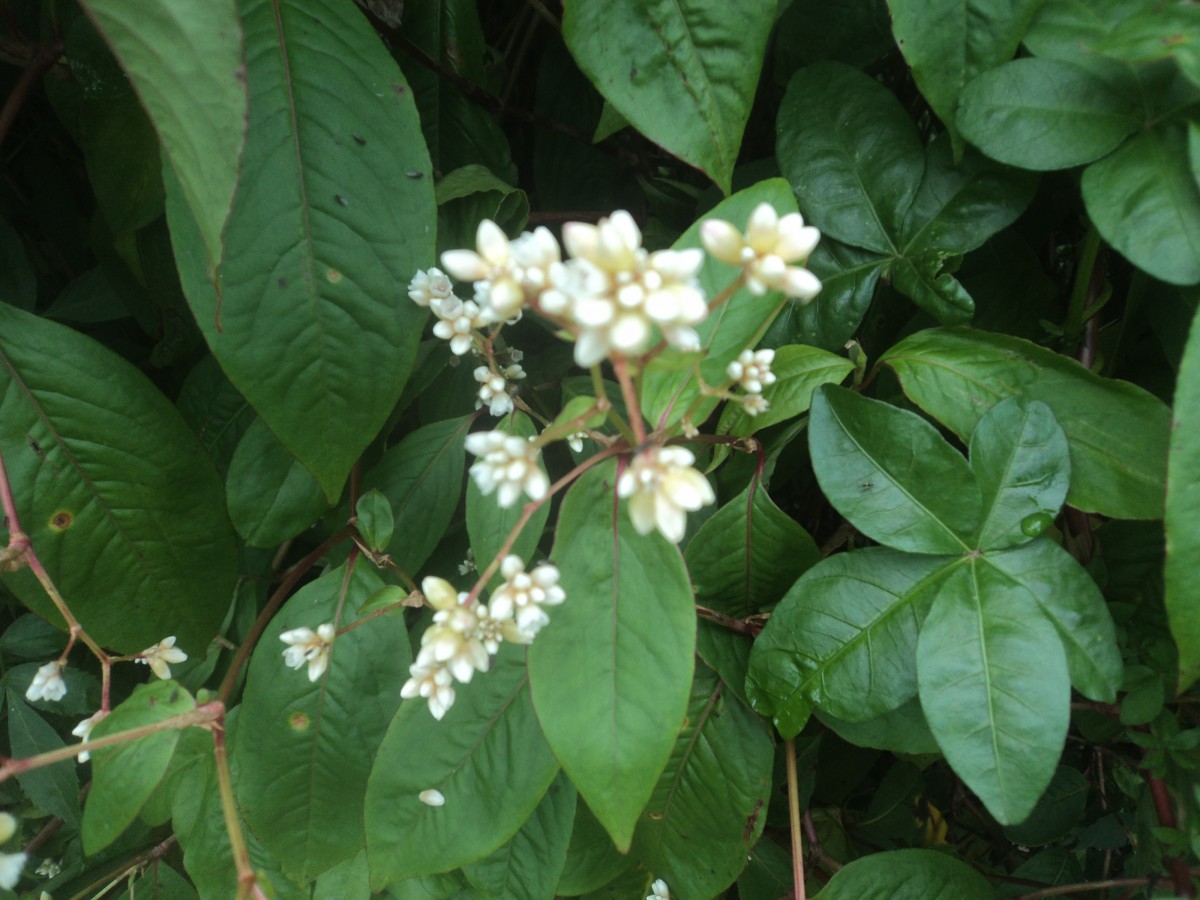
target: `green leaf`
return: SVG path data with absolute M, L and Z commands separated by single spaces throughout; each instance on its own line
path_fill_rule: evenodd
M 688 544 L 685 555 L 699 605 L 741 619 L 775 605 L 798 577 L 820 559 L 819 550 L 809 534 L 772 501 L 764 485 L 755 480 L 743 492 L 723 506 L 704 523 Z
M 970 321 L 974 312 L 974 302 L 963 286 L 949 273 L 940 272 L 942 265 L 941 260 L 927 258 L 916 264 L 908 259 L 900 259 L 895 262 L 892 271 L 893 286 L 917 305 L 943 324 L 960 324 Z
M 255 419 L 239 442 L 230 462 L 226 483 L 226 497 L 230 516 L 237 531 L 250 547 L 273 547 L 299 534 L 319 518 L 327 508 L 324 494 L 313 476 L 280 442 L 261 419 Z
M 214 357 L 207 355 L 189 371 L 176 400 L 176 407 L 216 466 L 222 477 L 226 475 L 234 453 L 241 438 L 256 419 L 254 411 L 224 375 Z
M 515 834 L 535 809 L 558 772 L 558 765 L 542 736 L 532 706 L 522 648 L 505 643 L 488 673 L 477 675 L 470 684 L 458 687 L 456 702 L 441 721 L 434 719 L 422 699 L 403 702 L 380 747 L 368 786 L 365 817 L 368 855 L 375 890 L 411 876 L 446 872 L 491 853 Z M 427 806 L 417 795 L 426 790 L 439 790 L 446 800 L 443 806 Z
M 474 479 L 469 480 L 466 491 L 466 525 L 473 557 L 478 571 L 482 572 L 492 561 L 523 514 L 524 504 L 518 503 L 506 508 L 499 507 L 494 496 L 484 497 Z M 550 512 L 550 504 L 543 504 L 531 517 L 509 551 L 528 563 L 535 552 Z M 520 412 L 515 412 L 498 424 L 498 430 L 524 437 L 535 436 L 537 430 L 528 416 Z M 539 465 L 544 469 L 544 463 L 539 458 Z
M 561 505 L 552 557 L 562 572 L 561 584 L 567 598 L 529 649 L 529 667 L 535 705 L 545 736 L 582 797 L 622 851 L 629 848 L 636 822 L 668 760 L 685 716 L 693 671 L 696 627 L 692 591 L 679 550 L 655 533 L 645 536 L 635 533 L 626 508 L 614 495 L 615 462 L 595 467 L 576 482 Z
M 771 368 L 777 382 L 764 388 L 763 395 L 770 405 L 767 411 L 750 417 L 738 403 L 728 403 L 723 411 L 717 433 L 747 436 L 777 423 L 791 419 L 808 411 L 813 391 L 823 384 L 838 384 L 855 368 L 849 360 L 812 346 L 789 345 L 777 348 Z
M 371 900 L 369 873 L 365 848 L 354 857 L 334 867 L 319 878 L 313 886 L 314 897 L 336 897 L 340 900 Z
M 900 754 L 940 754 L 937 743 L 929 729 L 918 698 L 913 698 L 890 712 L 863 722 L 852 722 L 835 717 L 819 709 L 813 710 L 816 718 L 835 732 L 842 739 L 859 747 L 874 748 Z
M 1110 30 L 1108 34 L 1088 44 L 1088 49 L 1106 56 L 1131 62 L 1144 62 L 1173 57 L 1181 69 L 1193 82 L 1200 84 L 1200 12 L 1190 4 L 1144 5 L 1133 15 L 1123 20 L 1119 29 Z
M 1146 391 L 1127 382 L 1099 377 L 1070 359 L 1017 337 L 963 329 L 931 329 L 909 336 L 890 349 L 880 360 L 895 370 L 907 397 L 966 441 L 985 411 L 1010 395 L 1043 402 L 1050 407 L 1066 435 L 1070 449 L 1071 485 L 1066 501 L 1075 507 L 1113 517 L 1150 519 L 1162 516 L 1169 418 L 1167 407 Z
M 164 776 L 180 737 L 181 729 L 169 728 L 129 742 L 91 752 L 93 780 L 82 819 L 82 837 L 85 854 L 95 854 L 112 844 L 132 822 Z M 153 725 L 196 708 L 195 700 L 174 681 L 155 681 L 135 688 L 131 697 L 116 707 L 95 726 L 91 734 L 92 740 L 140 727 Z
M 222 260 L 222 233 L 233 202 L 247 125 L 247 89 L 242 48 L 242 29 L 235 0 L 221 0 L 197 5 L 177 0 L 151 0 L 133 5 L 117 0 L 86 0 L 81 4 L 110 43 L 158 131 L 166 157 L 179 180 L 183 194 L 203 236 L 209 270 L 216 272 Z
M 956 157 L 963 153 L 955 113 L 961 91 L 977 75 L 1013 58 L 1029 24 L 1044 0 L 889 0 L 896 41 L 911 69 L 913 77 L 932 110 L 942 121 L 954 140 Z
M 1082 191 L 1087 211 L 1102 236 L 1134 264 L 1161 280 L 1180 285 L 1200 283 L 1200 189 L 1188 163 L 1186 132 L 1182 126 L 1168 124 L 1137 135 L 1112 155 L 1088 167 L 1083 174 Z
M 371 489 L 363 494 L 356 505 L 356 526 L 369 548 L 381 553 L 389 544 L 394 532 L 394 515 L 386 497 L 376 489 Z
M 1067 440 L 1050 407 L 1039 401 L 1025 401 L 1017 396 L 996 403 L 982 418 L 972 433 L 970 443 L 970 465 L 976 476 L 983 496 L 983 516 L 974 545 L 984 550 L 1002 549 L 1028 542 L 1030 517 L 1056 517 L 1066 496 L 1070 479 L 1070 460 Z
M 416 430 L 386 452 L 380 461 L 363 475 L 363 490 L 378 489 L 388 501 L 395 517 L 392 537 L 386 551 L 399 568 L 414 576 L 436 548 L 452 518 L 461 494 L 465 452 L 464 441 L 472 420 L 468 417 L 441 421 Z
M 1068 61 L 1043 58 L 1018 59 L 983 74 L 969 83 L 963 92 L 956 122 L 964 137 L 992 158 L 1014 166 L 1041 171 L 1069 168 L 1099 159 L 1118 147 L 1141 123 L 1129 96 L 1112 88 L 1110 82 L 1089 70 Z
M 243 0 L 242 7 L 251 116 L 238 189 L 225 233 L 226 254 L 217 287 L 208 278 L 199 235 L 177 180 L 167 171 L 167 211 L 182 283 L 197 323 L 225 372 L 286 447 L 313 473 L 331 503 L 336 501 L 353 463 L 379 430 L 401 394 L 415 355 L 425 311 L 397 300 L 397 291 L 433 256 L 433 184 L 411 92 L 387 50 L 354 6 L 331 0 L 298 0 L 279 7 L 267 0 Z
M 1095 59 L 1097 55 L 1090 47 L 1125 28 L 1129 19 L 1147 8 L 1145 0 L 1106 0 L 1102 4 L 1087 0 L 1045 0 L 1041 8 L 1030 24 L 1023 41 L 1028 50 L 1038 57 L 1050 57 L 1078 62 Z
M 507 843 L 477 862 L 464 866 L 464 873 L 473 887 L 492 897 L 553 897 L 564 868 L 576 810 L 577 792 L 568 779 L 560 772 L 528 820 Z
M 37 280 L 30 263 L 21 237 L 8 222 L 0 219 L 0 291 L 0 301 L 32 313 L 37 303 Z
M 959 553 L 969 550 L 980 519 L 981 497 L 978 483 L 966 460 L 945 442 L 933 426 L 916 414 L 867 398 L 847 389 L 825 386 L 814 393 L 809 430 L 810 450 L 815 474 L 825 496 L 858 530 L 887 547 L 919 553 Z
M 442 251 L 475 246 L 476 233 L 479 222 L 485 218 L 493 221 L 510 234 L 519 234 L 529 219 L 529 202 L 525 192 L 511 186 L 495 176 L 490 170 L 478 165 L 468 165 L 448 173 L 436 184 L 435 195 L 438 206 L 438 250 Z
M 133 366 L 90 339 L 67 328 L 0 303 L 0 443 L 22 525 L 55 584 L 92 638 L 123 653 L 137 652 L 173 633 L 187 652 L 200 656 L 219 626 L 232 599 L 238 558 L 217 475 L 194 435 L 166 398 Z M 61 618 L 28 569 L 4 577 L 4 583 L 34 611 L 55 623 Z
M 1068 766 L 1060 766 L 1056 770 L 1050 784 L 1033 811 L 1024 822 L 1004 828 L 1005 837 L 1014 843 L 1029 846 L 1043 846 L 1060 840 L 1077 824 L 1084 815 L 1090 789 L 1088 780 L 1077 770 Z
M 772 717 L 781 735 L 791 739 L 804 727 L 814 707 L 850 721 L 868 721 L 897 708 L 917 694 L 915 655 L 920 625 L 936 592 L 952 570 L 953 561 L 943 557 L 906 554 L 883 548 L 870 548 L 828 557 L 805 574 L 784 597 L 752 648 L 746 693 L 758 714 Z
M 17 776 L 21 789 L 38 808 L 62 820 L 69 827 L 78 829 L 80 822 L 79 780 L 75 770 L 76 762 L 72 759 L 46 767 L 30 770 Z M 8 689 L 8 730 L 10 750 L 13 758 L 20 759 L 62 748 L 65 744 L 56 731 L 13 690 Z
M 561 896 L 577 896 L 586 894 L 606 885 L 632 866 L 633 858 L 618 852 L 606 830 L 596 819 L 585 803 L 577 803 L 565 867 L 556 890 Z
M 1200 603 L 1196 600 L 1200 585 L 1200 518 L 1195 515 L 1200 506 L 1200 316 L 1193 321 L 1183 360 L 1178 373 L 1171 434 L 1165 521 L 1167 544 L 1165 568 L 1165 603 L 1172 635 L 1179 652 L 1179 691 L 1184 691 L 1200 677 Z
M 992 568 L 969 559 L 946 579 L 923 625 L 918 643 L 917 664 L 921 703 L 930 726 L 951 767 L 1002 825 L 1024 821 L 1051 779 L 1061 753 L 1070 716 L 1070 687 L 1066 659 L 1059 636 L 1030 596 Z
M 707 174 L 726 194 L 730 193 L 733 170 L 753 102 L 768 36 L 775 17 L 775 0 L 760 0 L 734 7 L 691 0 L 664 6 L 637 0 L 620 0 L 609 4 L 568 4 L 564 10 L 563 35 L 573 57 L 601 94 L 633 126 L 664 149 Z
M 851 862 L 836 872 L 819 894 L 820 900 L 992 900 L 996 893 L 986 880 L 970 866 L 945 853 L 933 850 L 906 849 L 873 853 Z
M 773 740 L 761 721 L 735 698 L 726 696 L 724 685 L 714 671 L 703 665 L 697 667 L 684 728 L 635 831 L 631 854 L 682 897 L 714 897 L 731 884 L 746 865 L 747 853 L 761 835 L 772 783 Z
M 335 638 L 327 670 L 314 684 L 304 668 L 294 672 L 285 665 L 280 634 L 286 629 L 305 627 L 315 630 L 325 622 L 341 627 L 353 621 L 352 612 L 383 583 L 362 558 L 348 576 L 344 565 L 327 572 L 292 596 L 267 627 L 252 657 L 241 711 L 254 728 L 254 739 L 237 742 L 233 759 L 239 770 L 238 797 L 246 821 L 289 876 L 304 884 L 353 855 L 363 846 L 363 813 L 368 779 L 377 748 L 400 702 L 398 687 L 407 676 L 411 655 L 403 619 L 382 617 Z

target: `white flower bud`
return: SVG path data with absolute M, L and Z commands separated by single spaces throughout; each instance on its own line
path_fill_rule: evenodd
M 26 693 L 26 699 L 32 702 L 43 700 L 52 702 L 61 700 L 67 694 L 67 687 L 62 675 L 62 661 L 55 660 L 41 666 L 36 673 Z
M 683 447 L 649 448 L 638 454 L 621 475 L 617 484 L 617 494 L 628 501 L 631 520 L 638 533 L 647 534 L 656 529 L 669 541 L 677 543 L 683 538 L 686 528 L 686 512 L 696 510 L 715 501 L 715 494 L 705 477 L 691 466 L 695 456 Z

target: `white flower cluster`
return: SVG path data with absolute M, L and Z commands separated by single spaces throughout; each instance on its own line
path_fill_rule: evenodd
M 775 351 L 770 349 L 754 351 L 748 349 L 743 351 L 735 361 L 730 363 L 726 371 L 728 377 L 747 394 L 742 399 L 743 405 L 749 415 L 754 416 L 767 410 L 769 404 L 762 395 L 763 388 L 774 384 L 777 379 L 770 367 L 774 359 Z
M 646 900 L 670 900 L 670 891 L 665 881 L 661 879 L 656 879 L 651 886 L 651 892 L 646 898 Z
M 743 268 L 747 286 L 754 294 L 763 295 L 769 290 L 781 291 L 788 297 L 809 303 L 822 289 L 818 278 L 802 266 L 817 245 L 821 234 L 815 227 L 805 225 L 799 212 L 788 214 L 780 218 L 771 204 L 761 203 L 751 214 L 745 235 L 730 223 L 714 219 L 705 221 L 700 228 L 701 241 L 707 251 L 722 262 Z
M 512 412 L 514 407 L 510 391 L 515 387 L 513 383 L 527 376 L 520 364 L 512 364 L 498 371 L 487 366 L 479 366 L 473 371 L 474 379 L 480 384 L 475 405 L 477 409 L 487 406 L 491 415 L 499 417 Z
M 0 888 L 11 891 L 15 889 L 27 860 L 27 854 L 18 852 L 13 854 L 0 853 Z M 15 835 L 17 828 L 17 821 L 10 813 L 0 813 L 0 844 L 7 843 Z
M 715 494 L 705 477 L 692 467 L 694 455 L 685 448 L 673 446 L 646 449 L 637 455 L 621 475 L 617 483 L 617 496 L 628 500 L 631 519 L 637 533 L 645 535 L 656 529 L 669 541 L 676 544 L 683 538 L 686 528 L 686 513 L 715 502 Z
M 56 660 L 40 666 L 26 692 L 26 699 L 32 702 L 43 700 L 53 702 L 61 700 L 67 694 L 67 686 L 62 676 L 63 664 L 61 660 Z
M 159 678 L 165 680 L 170 679 L 171 675 L 170 664 L 178 664 L 184 662 L 189 658 L 185 652 L 175 647 L 176 636 L 169 636 L 158 643 L 144 650 L 135 661 L 140 664 L 149 665 L 153 673 Z
M 426 697 L 432 715 L 440 721 L 456 700 L 454 683 L 469 683 L 475 672 L 488 672 L 493 656 L 503 641 L 528 645 L 549 620 L 542 607 L 562 604 L 566 596 L 558 584 L 559 572 L 553 564 L 543 563 L 527 573 L 521 559 L 511 555 L 502 562 L 501 571 L 506 580 L 493 594 L 489 605 L 470 600 L 467 593 L 457 593 L 449 582 L 437 577 L 423 578 L 422 590 L 429 604 L 436 610 L 433 623 L 422 636 L 421 647 L 400 694 L 404 698 Z
M 479 458 L 470 466 L 470 473 L 484 496 L 497 492 L 497 504 L 503 508 L 511 507 L 523 492 L 533 500 L 541 500 L 549 489 L 549 480 L 539 463 L 539 453 L 531 438 L 525 438 L 500 431 L 471 433 L 466 439 L 466 449 Z
M 328 667 L 332 645 L 336 635 L 336 630 L 332 622 L 318 625 L 317 631 L 304 627 L 288 630 L 280 634 L 280 640 L 289 645 L 283 652 L 285 664 L 290 668 L 298 669 L 307 664 L 309 681 L 314 683 L 319 680 Z
M 73 735 L 80 738 L 81 744 L 86 745 L 89 741 L 92 730 L 102 719 L 108 715 L 108 711 L 101 709 L 88 718 L 81 721 L 72 730 Z M 81 763 L 87 762 L 90 758 L 90 752 L 83 750 L 77 754 L 77 760 Z

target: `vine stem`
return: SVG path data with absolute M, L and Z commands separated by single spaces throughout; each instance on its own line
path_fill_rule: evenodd
M 646 440 L 645 424 L 629 368 L 627 359 L 620 356 L 615 356 L 612 361 L 613 368 L 620 385 L 628 416 L 633 428 L 637 446 L 643 444 Z
M 1064 896 L 1077 893 L 1088 893 L 1110 888 L 1131 887 L 1139 887 L 1148 885 L 1157 879 L 1153 876 L 1112 879 L 1048 887 L 1019 895 L 1013 900 L 1039 900 L 1043 898 L 1058 896 Z M 1200 875 L 1200 868 L 1185 869 L 1189 876 Z
M 792 855 L 794 888 L 794 897 L 798 900 L 806 900 L 806 893 L 804 873 L 802 827 L 800 806 L 796 754 L 793 739 L 785 740 L 785 748 Z

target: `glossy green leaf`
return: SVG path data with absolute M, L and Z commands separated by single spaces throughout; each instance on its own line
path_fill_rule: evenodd
M 681 897 L 714 897 L 731 884 L 746 865 L 747 854 L 763 830 L 772 782 L 773 740 L 760 719 L 727 692 L 716 673 L 704 665 L 698 666 L 689 702 L 687 719 L 668 763 L 635 830 L 631 854 Z
M 899 754 L 935 754 L 940 753 L 937 743 L 929 729 L 918 698 L 914 697 L 895 709 L 880 716 L 861 722 L 851 722 L 831 715 L 819 709 L 814 710 L 815 717 L 844 740 L 860 747 L 880 749 Z
M 840 388 L 825 386 L 814 393 L 809 429 L 810 451 L 816 476 L 824 495 L 860 531 L 888 547 L 918 553 L 960 553 L 970 548 L 981 515 L 980 487 L 965 458 L 946 443 L 931 424 L 915 414 Z
M 664 149 L 707 174 L 728 195 L 732 174 L 753 100 L 775 9 L 775 0 L 757 0 L 736 7 L 690 0 L 666 6 L 640 0 L 622 0 L 607 4 L 567 3 L 563 20 L 563 36 L 573 57 L 601 94 L 633 126 Z
M 749 704 L 745 689 L 749 658 L 753 643 L 751 635 L 740 633 L 709 618 L 701 617 L 697 623 L 697 655 L 722 678 L 729 690 L 743 702 Z
M 935 592 L 951 571 L 953 559 L 902 553 L 883 548 L 870 548 L 829 557 L 805 574 L 782 600 L 751 650 L 747 687 L 748 697 L 758 714 L 771 717 L 784 738 L 794 737 L 805 725 L 814 707 L 851 721 L 868 721 L 899 707 L 918 693 L 915 657 L 919 628 Z
M 1098 55 L 1090 48 L 1110 35 L 1127 27 L 1128 20 L 1148 7 L 1144 0 L 1104 0 L 1103 4 L 1088 0 L 1044 0 L 1039 11 L 1032 21 L 1023 39 L 1026 48 L 1038 57 L 1050 57 L 1078 62 Z
M 0 303 L 0 444 L 22 525 L 60 592 L 94 640 L 122 652 L 137 652 L 173 633 L 187 652 L 200 655 L 218 628 L 232 599 L 238 560 L 218 478 L 202 447 L 169 401 L 134 367 L 84 335 Z M 34 611 L 55 623 L 61 618 L 28 569 L 4 577 L 5 584 Z
M 433 257 L 433 182 L 411 92 L 388 52 L 355 6 L 329 0 L 298 0 L 279 7 L 268 0 L 245 0 L 240 8 L 245 35 L 250 121 L 239 186 L 225 233 L 226 254 L 217 287 L 208 278 L 196 225 L 183 201 L 183 190 L 167 172 L 167 212 L 183 285 L 196 320 L 222 368 L 285 446 L 314 474 L 330 502 L 336 501 L 352 465 L 385 421 L 400 396 L 413 361 L 425 311 L 401 300 L 397 290 Z
M 1027 542 L 1030 517 L 1056 517 L 1067 494 L 1070 478 L 1070 463 L 1067 439 L 1049 407 L 1040 401 L 1027 401 L 1014 396 L 993 406 L 982 418 L 972 433 L 969 446 L 971 467 L 977 477 L 983 497 L 983 516 L 974 545 L 985 550 L 1003 549 Z
M 777 382 L 764 388 L 763 395 L 769 404 L 767 411 L 750 417 L 738 403 L 728 403 L 722 415 L 718 432 L 746 436 L 783 421 L 791 419 L 808 411 L 813 391 L 822 384 L 838 384 L 855 368 L 849 360 L 812 346 L 800 345 L 788 345 L 777 348 L 771 368 Z
M 699 604 L 712 610 L 743 618 L 773 606 L 801 574 L 819 560 L 819 550 L 807 531 L 772 502 L 765 485 L 754 481 L 747 489 L 724 505 L 704 523 L 688 544 L 685 555 Z
M 85 804 L 81 830 L 85 854 L 94 854 L 113 843 L 132 822 L 164 776 L 180 737 L 180 729 L 168 728 L 135 740 L 92 752 L 92 787 Z M 158 723 L 196 708 L 195 700 L 174 681 L 156 681 L 136 687 L 131 697 L 116 707 L 92 729 L 91 738 L 95 740 L 105 736 Z
M 948 854 L 934 850 L 906 849 L 874 853 L 853 861 L 835 873 L 820 893 L 821 900 L 993 900 L 995 893 L 988 881 L 972 867 Z
M 679 550 L 656 533 L 644 536 L 635 533 L 626 507 L 614 496 L 615 463 L 595 467 L 572 486 L 561 506 L 552 557 L 562 572 L 561 584 L 567 597 L 529 649 L 530 680 L 541 726 L 552 748 L 581 795 L 621 849 L 628 849 L 636 822 L 668 760 L 685 716 L 694 665 L 695 615 L 690 582 Z
M 414 876 L 449 871 L 491 853 L 514 835 L 535 809 L 558 772 L 558 765 L 542 736 L 530 697 L 523 648 L 505 643 L 488 673 L 477 675 L 469 685 L 457 686 L 457 701 L 441 721 L 434 719 L 422 698 L 403 702 L 380 747 L 368 786 L 365 817 L 368 855 L 374 889 Z M 443 806 L 428 806 L 417 796 L 425 790 L 439 790 L 446 800 Z
M 339 900 L 371 900 L 372 895 L 370 887 L 368 865 L 364 849 L 351 859 L 339 864 L 317 879 L 313 887 L 314 897 L 335 897 Z
M 1183 691 L 1200 677 L 1200 518 L 1195 514 L 1200 507 L 1200 316 L 1194 320 L 1178 376 L 1174 405 L 1168 474 L 1165 522 L 1167 544 L 1165 568 L 1165 602 L 1172 634 L 1179 652 L 1179 690 Z
M 1070 683 L 1061 640 L 1029 594 L 986 565 L 969 560 L 951 574 L 937 596 L 921 630 L 916 657 L 921 701 L 928 723 L 950 765 L 1001 824 L 1014 824 L 1025 819 L 1050 781 L 1062 751 L 1070 715 Z
M 963 286 L 951 274 L 941 271 L 941 260 L 928 258 L 916 263 L 908 259 L 900 259 L 895 262 L 892 271 L 893 286 L 911 299 L 919 307 L 944 324 L 960 324 L 970 321 L 974 312 L 974 302 Z
M 526 822 L 507 843 L 477 862 L 464 866 L 464 873 L 473 887 L 490 897 L 553 897 L 564 867 L 576 811 L 577 791 L 561 771 Z
M 30 770 L 17 776 L 21 789 L 36 806 L 52 816 L 62 819 L 68 827 L 78 828 L 80 823 L 79 781 L 74 758 L 47 767 Z M 9 747 L 13 758 L 20 759 L 59 749 L 66 745 L 58 733 L 13 690 L 9 689 L 7 693 Z
M 395 517 L 393 535 L 386 552 L 397 565 L 411 576 L 415 576 L 438 544 L 452 518 L 461 494 L 465 455 L 465 438 L 470 426 L 469 417 L 443 420 L 420 428 L 389 449 L 378 463 L 363 474 L 363 490 L 378 489 L 388 501 Z
M 1033 811 L 1025 821 L 1004 829 L 1005 836 L 1012 842 L 1027 846 L 1040 846 L 1053 843 L 1064 837 L 1083 818 L 1090 790 L 1089 782 L 1081 772 L 1068 766 L 1060 766 L 1056 770 L 1050 784 Z
M 176 401 L 176 407 L 216 466 L 221 475 L 225 476 L 240 439 L 256 419 L 254 411 L 222 372 L 214 357 L 208 355 L 194 366 L 185 379 Z
M 1144 62 L 1171 57 L 1175 59 L 1181 70 L 1195 83 L 1200 84 L 1200 9 L 1186 3 L 1144 5 L 1133 15 L 1121 21 L 1119 29 L 1111 29 L 1107 35 L 1086 44 L 1089 50 L 1111 57 L 1131 62 Z
M 280 442 L 261 419 L 255 419 L 239 442 L 230 462 L 226 483 L 226 497 L 230 516 L 236 529 L 250 547 L 273 547 L 299 534 L 319 518 L 327 508 L 324 494 L 313 476 Z
M 577 896 L 586 894 L 609 883 L 633 865 L 631 856 L 618 852 L 604 826 L 600 824 L 584 802 L 578 802 L 576 808 L 574 822 L 565 866 L 557 888 L 557 894 L 564 896 Z
M 1167 406 L 1146 391 L 1127 382 L 1099 377 L 1068 358 L 1015 337 L 965 329 L 931 329 L 907 337 L 880 358 L 896 372 L 907 397 L 966 441 L 985 411 L 1010 395 L 1041 401 L 1050 407 L 1068 439 L 1071 464 L 1071 486 L 1066 500 L 1075 507 L 1113 517 L 1153 519 L 1162 515 L 1169 419 Z
M 375 488 L 362 494 L 355 507 L 355 524 L 367 545 L 376 552 L 382 552 L 390 542 L 394 532 L 394 516 L 387 498 Z
M 1112 90 L 1109 82 L 1085 68 L 1066 61 L 1044 58 L 1023 58 L 984 73 L 969 83 L 963 92 L 956 122 L 963 136 L 993 159 L 1024 168 L 1043 171 L 1074 167 L 1098 159 L 1112 151 L 1141 125 L 1136 109 L 1128 96 Z
M 314 631 L 325 622 L 342 628 L 354 620 L 354 611 L 383 584 L 368 562 L 360 558 L 348 580 L 345 565 L 329 571 L 291 597 L 265 629 L 251 660 L 241 712 L 246 723 L 253 723 L 254 738 L 237 743 L 233 760 L 239 769 L 238 796 L 243 816 L 267 849 L 290 876 L 303 884 L 350 857 L 363 847 L 363 804 L 376 749 L 400 703 L 398 686 L 406 679 L 411 658 L 404 620 L 382 616 L 335 638 L 327 670 L 313 683 L 305 666 L 295 671 L 285 665 L 280 634 L 287 629 L 306 627 Z
M 233 202 L 247 125 L 247 84 L 242 49 L 242 30 L 236 0 L 224 0 L 195 4 L 182 0 L 152 0 L 132 5 L 121 0 L 86 0 L 81 4 L 102 31 L 131 80 L 160 137 L 165 155 L 180 183 L 183 194 L 203 236 L 209 270 L 217 271 L 223 257 L 222 234 Z
M 1171 284 L 1194 284 L 1200 281 L 1200 189 L 1188 163 L 1186 134 L 1182 126 L 1166 125 L 1139 134 L 1108 157 L 1088 167 L 1082 178 L 1082 193 L 1089 214 L 1103 238 L 1140 268 Z

